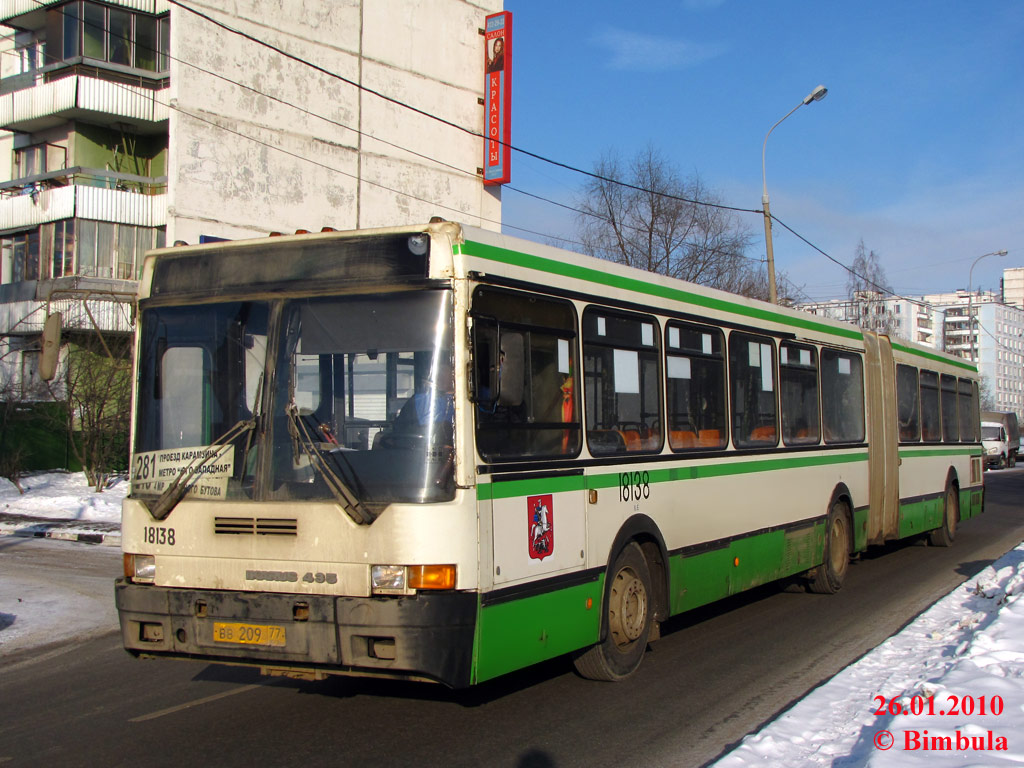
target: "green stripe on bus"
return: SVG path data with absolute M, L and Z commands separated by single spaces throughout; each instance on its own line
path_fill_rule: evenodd
M 657 483 L 699 479 L 820 466 L 825 466 L 868 461 L 867 452 L 792 457 L 742 462 L 736 461 L 724 461 L 712 464 L 705 463 L 686 466 L 642 470 L 648 473 L 647 482 Z M 477 484 L 477 500 L 488 500 L 519 497 L 534 494 L 572 491 L 618 487 L 621 473 L 615 472 L 587 476 L 579 475 L 485 483 Z
M 968 363 L 951 360 L 938 354 L 905 346 L 894 342 L 892 348 L 901 352 L 962 368 L 971 372 L 977 372 L 977 368 L 973 365 Z
M 856 340 L 863 340 L 863 334 L 855 328 L 838 328 L 812 320 L 782 314 L 774 311 L 746 305 L 641 280 L 612 274 L 595 269 L 510 250 L 473 241 L 468 241 L 455 247 L 459 253 L 493 261 L 630 291 L 748 317 L 756 320 L 774 322 L 789 326 Z
M 479 641 L 475 660 L 474 681 L 478 683 L 595 643 L 599 638 L 602 597 L 604 589 L 604 574 L 592 582 L 481 608 L 479 624 Z
M 973 458 L 982 455 L 975 452 L 977 448 L 968 448 L 957 448 L 911 449 L 900 449 L 899 454 L 899 458 L 947 457 L 954 456 L 967 456 Z

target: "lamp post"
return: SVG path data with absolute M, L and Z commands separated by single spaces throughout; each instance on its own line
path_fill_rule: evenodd
M 1008 251 L 1005 249 L 984 254 L 976 258 L 973 263 L 969 272 L 968 303 L 967 327 L 969 336 L 969 347 L 970 361 L 975 363 L 974 320 L 972 310 L 973 284 L 973 270 L 975 265 L 981 260 L 989 256 L 995 255 L 1002 257 L 1007 255 Z
M 827 95 L 827 87 L 819 85 L 788 113 L 774 124 L 765 136 L 762 149 L 762 169 L 763 191 L 762 199 L 766 245 L 766 252 L 769 283 L 769 301 L 774 304 L 778 303 L 773 251 L 771 218 L 768 193 L 766 184 L 765 159 L 767 140 L 775 128 L 802 106 L 807 105 L 815 101 L 819 101 Z

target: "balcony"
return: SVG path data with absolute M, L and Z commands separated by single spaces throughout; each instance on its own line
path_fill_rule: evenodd
M 65 329 L 97 329 L 103 332 L 130 333 L 132 329 L 131 313 L 126 307 L 135 293 L 137 284 L 133 281 L 82 277 L 68 277 L 52 280 L 23 282 L 15 284 L 0 285 L 0 333 L 30 335 L 42 332 L 48 307 L 51 312 L 61 312 Z
M 157 99 L 158 91 L 151 88 L 79 74 L 73 74 L 49 81 L 37 76 L 26 82 L 31 86 L 0 95 L 0 128 L 29 133 L 37 132 L 76 119 L 99 125 L 128 124 L 141 133 L 157 133 L 165 131 L 170 107 Z M 7 80 L 27 77 L 21 74 Z
M 0 0 L 0 23 L 7 24 L 17 19 L 15 26 L 25 29 L 42 29 L 45 25 L 45 8 L 62 4 L 65 0 Z M 103 0 L 109 5 L 122 7 L 147 13 L 156 14 L 167 12 L 170 6 L 166 0 Z
M 166 177 L 150 178 L 75 167 L 0 184 L 0 231 L 7 232 L 30 228 L 43 223 L 72 218 L 79 218 L 157 228 L 166 224 Z

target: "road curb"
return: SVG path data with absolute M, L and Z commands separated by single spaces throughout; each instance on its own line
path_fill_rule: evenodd
M 120 546 L 121 540 L 120 530 L 103 531 L 99 530 L 75 530 L 76 525 L 68 525 L 67 521 L 38 521 L 13 523 L 9 520 L 0 520 L 0 535 L 28 538 L 45 538 L 55 540 L 109 546 Z

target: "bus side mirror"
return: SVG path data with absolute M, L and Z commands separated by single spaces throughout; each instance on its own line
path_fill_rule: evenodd
M 498 393 L 498 405 L 505 406 L 517 406 L 522 403 L 524 392 L 524 367 L 523 334 L 514 332 L 503 332 L 500 336 L 500 346 L 502 360 L 500 366 L 500 383 Z
M 43 329 L 42 344 L 38 374 L 43 381 L 52 381 L 56 375 L 60 352 L 62 316 L 60 311 L 47 316 Z

